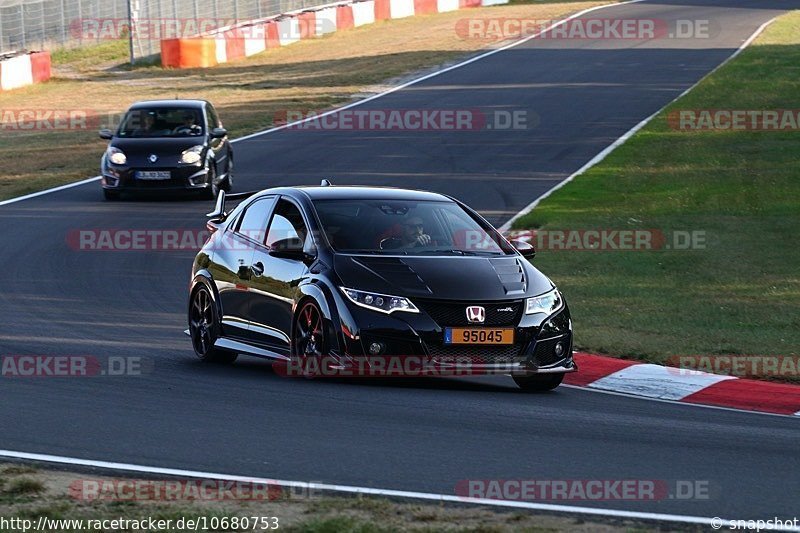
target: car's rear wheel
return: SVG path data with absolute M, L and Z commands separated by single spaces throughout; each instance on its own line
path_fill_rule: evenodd
M 120 192 L 106 189 L 103 189 L 103 193 L 105 200 L 113 201 L 114 200 L 118 200 L 120 197 Z
M 202 285 L 192 294 L 189 316 L 189 323 L 190 333 L 194 350 L 199 359 L 205 362 L 226 363 L 231 363 L 236 360 L 237 354 L 221 351 L 215 348 L 214 344 L 219 336 L 220 328 L 216 306 L 207 287 Z
M 322 312 L 317 304 L 311 300 L 307 300 L 300 308 L 295 318 L 292 343 L 292 356 L 300 359 L 308 377 L 312 377 L 321 369 L 320 365 L 324 363 L 323 358 L 328 352 L 329 345 Z
M 523 391 L 530 392 L 546 392 L 555 389 L 562 383 L 564 375 L 562 372 L 557 374 L 544 374 L 529 376 L 512 376 L 515 382 Z

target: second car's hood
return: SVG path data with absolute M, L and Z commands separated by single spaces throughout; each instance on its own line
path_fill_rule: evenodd
M 111 141 L 110 145 L 123 151 L 127 157 L 129 166 L 146 167 L 172 167 L 177 165 L 182 152 L 194 146 L 204 144 L 204 137 L 155 138 L 122 138 L 116 137 Z M 154 155 L 158 158 L 154 164 L 149 160 L 150 155 Z
M 543 293 L 553 288 L 548 279 L 520 256 L 492 257 L 454 256 L 438 257 L 406 257 L 358 256 L 337 254 L 334 260 L 336 271 L 345 286 L 356 289 L 401 296 L 455 300 L 481 300 L 486 301 L 519 298 Z

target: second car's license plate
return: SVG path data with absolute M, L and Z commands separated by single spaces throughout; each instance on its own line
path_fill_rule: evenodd
M 172 177 L 170 171 L 137 171 L 135 174 L 135 178 L 143 180 L 168 180 Z
M 509 345 L 514 343 L 514 328 L 445 328 L 444 344 L 478 344 L 501 345 Z

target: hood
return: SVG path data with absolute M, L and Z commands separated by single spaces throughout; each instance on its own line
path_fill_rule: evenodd
M 189 148 L 204 143 L 205 138 L 201 136 L 196 137 L 160 138 L 123 138 L 115 137 L 108 145 L 122 150 L 126 155 L 128 162 L 128 166 L 137 167 L 150 167 L 154 168 L 167 167 L 173 167 L 177 165 L 182 152 Z M 148 159 L 150 155 L 156 155 L 158 159 L 154 164 Z
M 334 259 L 335 269 L 345 287 L 399 296 L 456 300 L 486 301 L 519 298 L 541 294 L 551 289 L 552 285 L 548 279 L 523 258 L 517 256 L 499 257 L 471 257 L 457 256 L 435 257 L 402 257 L 356 256 L 337 254 Z

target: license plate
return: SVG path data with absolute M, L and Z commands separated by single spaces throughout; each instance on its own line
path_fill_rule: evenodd
M 445 328 L 445 335 L 444 344 L 473 344 L 496 345 L 509 345 L 514 343 L 514 328 Z
M 170 171 L 136 171 L 135 176 L 137 179 L 146 180 L 168 180 L 172 177 Z

